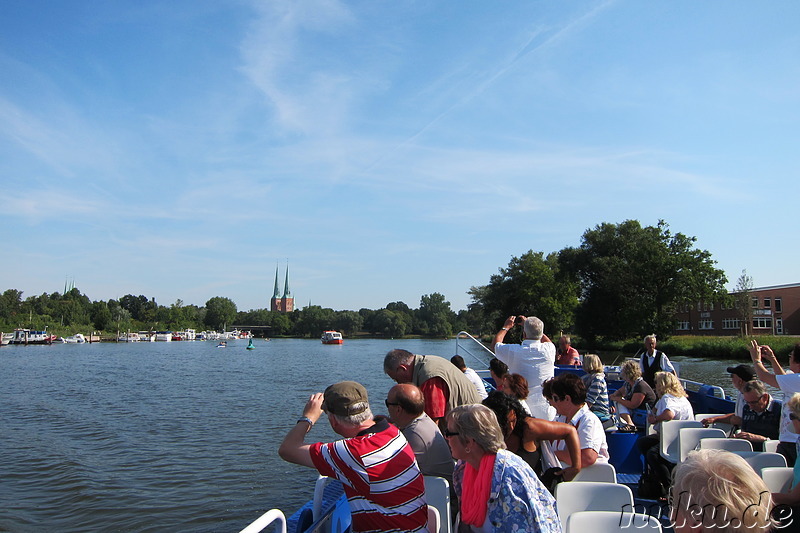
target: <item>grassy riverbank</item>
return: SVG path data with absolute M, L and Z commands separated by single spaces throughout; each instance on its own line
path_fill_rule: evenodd
M 692 336 L 673 336 L 666 340 L 658 342 L 658 348 L 671 356 L 688 356 L 709 358 L 750 360 L 748 348 L 750 341 L 753 337 L 738 337 Z M 787 357 L 795 345 L 800 341 L 800 337 L 792 336 L 755 336 L 759 344 L 770 346 L 775 352 L 781 362 L 786 365 Z M 624 353 L 634 355 L 642 346 L 642 341 L 638 339 L 613 344 L 602 349 L 620 350 Z

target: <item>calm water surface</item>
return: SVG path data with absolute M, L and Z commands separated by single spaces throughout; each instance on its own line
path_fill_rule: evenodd
M 247 341 L 233 341 L 223 350 L 211 342 L 192 342 L 30 346 L 8 346 L 0 348 L 0 531 L 238 531 L 270 508 L 282 508 L 288 515 L 311 497 L 314 471 L 285 463 L 277 455 L 278 445 L 301 413 L 308 396 L 339 380 L 354 379 L 367 386 L 374 412 L 385 412 L 382 401 L 393 382 L 381 372 L 383 355 L 393 347 L 450 358 L 455 352 L 455 341 L 401 340 L 348 340 L 341 346 L 323 346 L 318 340 L 256 340 L 257 350 L 246 351 Z M 682 376 L 731 388 L 726 367 L 739 362 L 674 358 L 682 363 Z M 330 440 L 336 437 L 324 422 L 311 431 L 310 440 Z M 465 355 L 469 366 L 481 367 Z

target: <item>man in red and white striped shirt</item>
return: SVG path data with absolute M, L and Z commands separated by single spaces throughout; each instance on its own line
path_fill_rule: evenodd
M 332 477 L 341 480 L 350 505 L 354 532 L 390 531 L 409 531 L 427 533 L 427 507 L 424 497 L 424 482 L 411 447 L 398 429 L 384 419 L 374 420 L 369 406 L 366 390 L 358 382 L 346 381 L 329 386 L 325 392 L 312 395 L 304 408 L 303 415 L 285 438 L 279 450 L 280 456 L 287 461 L 317 469 L 321 475 Z M 332 429 L 345 439 L 330 443 L 305 444 L 304 437 L 325 411 Z

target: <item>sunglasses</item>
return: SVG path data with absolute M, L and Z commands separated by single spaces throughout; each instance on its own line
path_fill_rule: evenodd
M 561 398 L 557 396 L 554 395 L 547 399 L 551 402 L 554 403 L 556 403 L 561 401 L 565 398 Z
M 451 431 L 447 428 L 446 427 L 443 431 L 443 435 L 446 437 L 458 436 L 460 433 L 456 431 Z
M 400 404 L 396 402 L 389 402 L 389 401 L 387 398 L 384 402 L 387 408 L 390 406 L 396 406 Z
M 800 417 L 799 417 L 793 413 L 790 413 L 789 416 L 790 420 L 795 421 L 800 420 Z

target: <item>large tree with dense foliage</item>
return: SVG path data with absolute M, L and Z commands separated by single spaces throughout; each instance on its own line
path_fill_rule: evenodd
M 420 302 L 420 306 L 417 312 L 417 320 L 415 323 L 416 331 L 421 334 L 439 337 L 448 337 L 452 335 L 452 325 L 455 320 L 455 314 L 451 309 L 450 304 L 441 293 L 435 292 L 429 295 L 422 295 Z
M 496 330 L 508 316 L 515 315 L 537 316 L 544 321 L 546 331 L 553 333 L 563 330 L 570 330 L 573 322 L 573 313 L 578 303 L 577 296 L 577 284 L 570 276 L 562 274 L 557 254 L 552 253 L 545 257 L 542 252 L 535 252 L 531 250 L 518 257 L 512 257 L 507 268 L 501 268 L 499 274 L 491 276 L 489 284 L 485 286 L 472 287 L 469 292 L 474 302 L 468 307 L 473 316 L 483 316 L 492 330 Z
M 232 324 L 237 315 L 237 308 L 235 303 L 228 298 L 222 297 L 213 297 L 207 301 L 205 305 L 206 309 L 205 324 L 212 328 L 221 330 L 228 324 Z
M 642 227 L 638 221 L 630 220 L 617 224 L 604 223 L 584 232 L 580 247 L 563 249 L 558 257 L 562 269 L 571 273 L 580 284 L 580 303 L 576 319 L 577 328 L 581 335 L 590 338 L 622 339 L 649 333 L 668 334 L 674 330 L 674 311 L 679 304 L 714 299 L 723 295 L 726 278 L 723 271 L 716 268 L 709 252 L 694 248 L 695 238 L 679 233 L 672 234 L 667 223 L 661 221 L 655 226 Z

